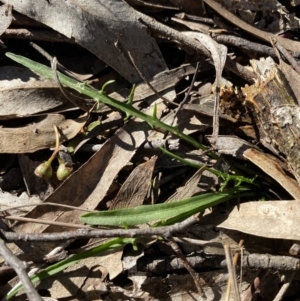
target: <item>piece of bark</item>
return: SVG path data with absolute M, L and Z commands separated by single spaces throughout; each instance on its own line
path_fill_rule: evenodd
M 242 89 L 246 99 L 246 105 L 252 109 L 253 116 L 258 130 L 260 142 L 275 154 L 287 160 L 288 165 L 298 182 L 300 184 L 300 108 L 297 104 L 297 100 L 284 75 L 279 69 L 272 59 L 269 57 L 266 59 L 261 59 L 260 61 L 252 60 L 251 63 L 254 70 L 259 76 L 259 80 L 254 85 L 246 87 Z

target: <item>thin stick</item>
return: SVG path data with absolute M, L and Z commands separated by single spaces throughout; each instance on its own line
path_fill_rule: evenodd
M 241 301 L 236 278 L 236 273 L 235 268 L 232 261 L 231 250 L 229 241 L 227 241 L 223 243 L 223 245 L 224 249 L 226 258 L 228 271 L 230 280 L 234 290 L 234 300 L 237 301 Z
M 55 223 L 55 225 L 60 225 L 66 227 L 80 228 L 78 231 L 70 231 L 54 233 L 20 233 L 8 232 L 0 229 L 0 233 L 3 239 L 10 241 L 63 241 L 72 239 L 87 238 L 97 238 L 120 237 L 153 236 L 157 236 L 170 237 L 172 233 L 179 232 L 198 221 L 197 215 L 190 217 L 182 222 L 169 226 L 153 228 L 137 229 L 112 229 L 108 230 L 96 229 L 87 226 L 81 225 L 72 225 L 65 223 Z M 33 220 L 33 222 L 50 223 L 54 224 L 54 222 L 45 221 L 37 220 Z M 22 217 L 14 217 L 15 220 L 17 218 L 22 221 Z M 23 220 L 28 221 L 28 219 L 23 218 Z M 9 217 L 4 217 L 9 219 Z
M 285 282 L 281 287 L 275 298 L 274 297 L 273 301 L 280 301 L 282 300 L 284 295 L 289 287 L 290 287 L 291 283 L 295 276 L 296 272 L 292 272 L 289 276 L 285 275 L 285 279 L 284 280 Z
M 140 22 L 146 25 L 150 29 L 169 39 L 173 39 L 173 40 L 177 41 L 190 49 L 192 49 L 204 56 L 210 58 L 211 56 L 210 52 L 198 41 L 192 38 L 188 37 L 182 33 L 175 30 L 169 27 L 158 22 L 154 19 L 147 16 L 139 12 L 140 19 L 139 17 Z M 248 82 L 250 83 L 254 83 L 257 76 L 256 74 L 250 71 L 238 63 L 234 61 L 227 56 L 225 67 L 229 70 L 238 75 Z
M 190 85 L 188 90 L 184 98 L 180 103 L 176 110 L 172 121 L 170 125 L 172 126 L 174 122 L 176 117 L 181 109 L 182 109 L 183 105 L 186 103 L 188 98 L 190 94 L 196 79 L 197 74 L 199 69 L 199 62 L 197 62 L 196 68 Z
M 200 284 L 197 276 L 193 268 L 186 259 L 180 248 L 171 235 L 168 239 L 169 239 L 169 244 L 178 257 L 180 261 L 181 261 L 183 265 L 189 273 L 190 274 L 197 289 L 202 298 L 206 298 L 206 297 Z
M 290 52 L 285 49 L 276 39 L 272 39 L 272 41 L 271 41 L 273 44 L 286 59 L 292 66 L 296 72 L 300 74 L 300 66 L 297 62 L 295 58 L 290 54 Z
M 0 237 L 0 253 L 1 255 L 7 263 L 8 264 L 14 269 L 18 276 L 25 290 L 27 296 L 30 301 L 42 301 L 42 299 L 39 295 L 35 289 L 26 272 L 27 266 L 25 262 L 23 262 L 16 257 L 7 247 L 2 239 Z
M 84 212 L 98 212 L 95 210 L 89 210 L 78 207 L 73 206 L 69 205 L 60 204 L 49 202 L 44 202 L 46 203 L 41 203 L 35 204 L 37 203 L 31 203 L 23 205 L 14 206 L 6 205 L 1 205 L 4 206 L 9 207 L 9 208 L 2 210 L 0 210 L 0 212 L 4 212 L 13 209 L 18 209 L 27 207 L 38 206 L 53 206 L 65 208 L 72 209 Z
M 239 256 L 239 254 L 240 253 L 236 252 L 233 259 L 233 266 L 235 270 Z M 227 285 L 226 297 L 227 296 L 229 296 L 231 287 L 231 283 L 229 279 Z M 244 239 L 241 239 L 238 245 L 238 248 L 241 249 L 244 244 Z
M 127 51 L 128 55 L 134 67 L 143 81 L 144 81 L 155 94 L 157 97 L 168 103 L 170 103 L 176 106 L 178 106 L 178 104 L 170 100 L 169 100 L 158 93 L 157 91 L 148 80 L 147 80 L 139 69 L 137 65 L 136 65 L 134 60 L 130 52 L 131 51 Z

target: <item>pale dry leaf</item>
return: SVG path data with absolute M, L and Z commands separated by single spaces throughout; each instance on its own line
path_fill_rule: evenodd
M 53 125 L 55 124 L 61 132 L 60 142 L 66 141 L 75 137 L 82 128 L 87 120 L 87 114 L 75 120 L 65 119 L 63 115 L 57 114 L 49 114 L 46 116 L 35 118 L 35 123 L 15 128 L 1 127 L 0 130 L 1 139 L 0 144 L 0 153 L 31 153 L 41 149 L 51 148 L 55 146 L 55 135 Z
M 12 215 L 20 215 L 25 213 L 33 209 L 34 207 L 35 206 L 30 206 L 18 209 L 10 209 L 11 207 L 18 206 L 22 206 L 28 204 L 32 204 L 32 205 L 41 203 L 41 200 L 36 196 L 28 196 L 26 192 L 24 192 L 20 195 L 19 196 L 6 192 L 1 192 L 0 190 L 0 211 L 6 211 L 10 213 Z
M 190 21 L 174 17 L 171 17 L 171 19 L 172 21 L 177 23 L 182 24 L 190 29 L 194 31 L 198 31 L 205 34 L 209 34 L 210 33 L 210 29 L 212 29 L 212 27 L 208 25 L 207 25 L 197 22 Z
M 12 21 L 12 6 L 10 5 L 1 5 L 0 8 L 0 37 L 10 25 Z
M 174 119 L 174 125 L 176 125 L 180 131 L 187 135 L 197 132 L 204 132 L 208 129 L 211 128 L 212 123 L 212 119 L 210 116 L 206 116 L 200 113 L 196 112 L 192 110 L 186 110 L 184 109 L 179 111 L 176 115 L 175 120 L 174 117 L 175 112 L 170 112 L 168 115 L 164 116 L 161 120 L 165 123 L 169 125 L 171 124 Z
M 252 162 L 281 185 L 290 195 L 296 199 L 299 199 L 300 194 L 300 190 L 299 186 L 295 180 L 290 177 L 282 167 L 282 162 L 276 158 L 270 155 L 264 153 L 253 148 L 249 148 L 243 152 L 243 157 Z
M 166 90 L 172 90 L 184 76 L 192 74 L 195 72 L 195 68 L 189 64 L 184 64 L 180 66 L 171 70 L 164 71 L 157 74 L 149 81 L 153 87 L 157 90 L 157 92 L 161 93 Z M 134 101 L 140 100 L 144 100 L 148 97 L 154 94 L 153 90 L 146 83 L 142 82 L 137 85 L 135 91 L 134 97 Z M 205 69 L 205 64 L 203 64 L 203 69 Z
M 88 1 L 78 0 L 68 0 L 64 1 L 56 0 L 49 2 L 30 0 L 26 1 L 12 0 L 5 0 L 2 2 L 13 5 L 16 11 L 44 24 L 50 27 L 71 39 L 94 54 L 113 68 L 130 82 L 135 83 L 141 81 L 137 72 L 127 58 L 127 51 L 130 51 L 131 55 L 134 59 L 136 64 L 146 78 L 149 79 L 156 74 L 167 69 L 166 63 L 164 61 L 155 40 L 149 36 L 138 20 L 138 13 L 124 1 L 106 0 L 92 0 Z
M 82 290 L 84 285 L 88 282 L 96 286 L 102 283 L 104 279 L 108 274 L 108 269 L 105 265 L 111 261 L 111 255 L 115 254 L 103 255 L 105 256 L 92 257 L 79 261 L 78 263 L 67 268 L 65 270 L 54 277 L 51 277 L 43 280 L 37 287 L 38 290 L 47 289 L 51 293 L 51 297 L 60 299 L 63 298 L 74 297 L 81 293 L 85 293 Z M 120 260 L 122 253 L 120 256 L 117 251 L 114 257 L 114 265 L 118 266 L 122 265 Z
M 52 81 L 37 75 L 28 69 L 9 66 L 11 67 L 4 67 L 0 68 L 0 120 L 11 119 L 19 117 L 24 117 L 39 113 L 56 108 L 63 104 L 68 102 L 57 87 L 57 85 Z
M 283 239 L 300 240 L 299 223 L 300 205 L 299 198 L 298 201 L 267 201 L 243 203 L 238 206 L 232 207 L 225 211 L 220 212 L 212 213 L 205 217 L 205 224 L 210 222 L 221 228 L 230 229 L 261 237 L 277 239 Z
M 225 64 L 227 56 L 227 47 L 216 42 L 209 36 L 205 34 L 198 32 L 185 32 L 186 35 L 195 39 L 199 41 L 203 46 L 207 48 L 211 54 L 211 57 L 213 61 L 216 72 L 215 87 L 216 85 L 216 99 L 214 108 L 213 123 L 213 134 L 212 134 L 214 142 L 215 143 L 217 139 L 219 130 L 219 117 L 218 113 L 219 109 L 220 93 L 221 78 L 222 74 Z

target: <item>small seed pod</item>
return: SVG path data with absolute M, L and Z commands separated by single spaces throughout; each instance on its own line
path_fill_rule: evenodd
M 65 163 L 60 163 L 58 168 L 57 171 L 57 176 L 58 180 L 62 181 L 63 180 L 70 176 L 73 171 L 73 167 L 66 166 Z
M 34 172 L 36 176 L 37 176 L 44 179 L 49 180 L 52 176 L 53 172 L 51 164 L 51 162 L 47 161 L 43 163 L 42 163 L 38 166 L 36 168 Z

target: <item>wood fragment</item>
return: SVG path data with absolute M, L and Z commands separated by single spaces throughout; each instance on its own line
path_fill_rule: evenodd
M 260 61 L 252 60 L 251 63 L 254 70 L 259 74 L 260 78 L 254 85 L 245 87 L 242 90 L 246 99 L 246 105 L 252 109 L 253 115 L 259 134 L 259 139 L 261 143 L 279 157 L 286 159 L 292 172 L 299 183 L 300 183 L 300 108 L 297 104 L 297 101 L 284 75 L 279 69 L 272 59 L 269 57 Z

